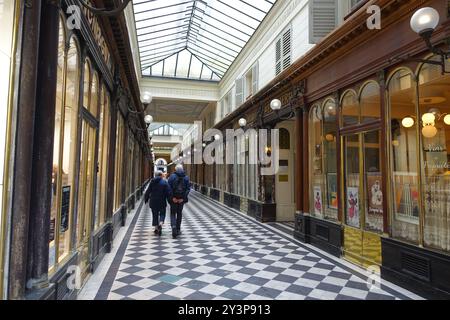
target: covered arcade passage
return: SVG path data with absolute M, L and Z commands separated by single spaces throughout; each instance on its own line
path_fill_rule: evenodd
M 0 113 L 0 299 L 53 300 L 88 299 L 187 300 L 303 300 L 448 299 L 450 294 L 450 225 L 448 169 L 450 132 L 448 43 L 450 30 L 447 1 L 343 0 L 97 0 L 17 1 L 0 1 Z M 378 8 L 383 19 L 383 31 L 367 28 L 369 7 Z M 176 220 L 174 212 L 183 208 L 182 219 Z

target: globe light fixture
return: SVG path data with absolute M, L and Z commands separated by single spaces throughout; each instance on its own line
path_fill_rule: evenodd
M 444 118 L 444 122 L 446 125 L 450 125 L 450 113 L 448 116 L 447 114 Z
M 239 121 L 239 126 L 243 128 L 244 127 L 247 125 L 247 120 L 245 118 L 241 118 Z
M 150 115 L 146 115 L 144 118 L 145 123 L 148 125 L 150 125 L 153 121 L 154 120 L 152 116 Z
M 426 113 L 422 115 L 422 120 L 424 124 L 424 126 L 429 125 L 434 125 L 436 118 L 434 114 L 432 113 Z
M 214 137 L 214 138 L 216 141 L 220 140 L 220 135 L 218 134 L 217 133 Z
M 410 25 L 413 31 L 417 33 L 422 36 L 424 35 L 433 33 L 439 23 L 440 17 L 438 11 L 433 8 L 429 7 L 425 7 L 420 9 L 415 12 L 410 21 Z
M 150 104 L 152 101 L 152 95 L 148 92 L 144 92 L 141 97 L 141 100 L 143 104 Z
M 415 122 L 413 118 L 411 117 L 407 117 L 402 120 L 402 126 L 406 128 L 410 128 L 414 126 Z
M 281 109 L 282 105 L 281 101 L 279 99 L 276 99 L 272 100 L 270 104 L 270 108 L 274 111 L 279 111 Z
M 436 127 L 433 125 L 426 125 L 428 126 L 424 126 L 423 130 L 422 128 L 422 133 L 425 138 L 433 138 L 437 135 L 438 131 Z

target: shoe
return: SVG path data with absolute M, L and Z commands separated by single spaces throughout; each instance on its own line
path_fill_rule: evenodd
M 182 234 L 181 230 L 177 230 L 177 235 L 182 235 Z
M 178 234 L 176 229 L 173 229 L 172 232 L 172 238 L 175 239 L 176 239 Z
M 156 236 L 159 232 L 159 230 L 157 226 L 154 231 L 154 232 Z

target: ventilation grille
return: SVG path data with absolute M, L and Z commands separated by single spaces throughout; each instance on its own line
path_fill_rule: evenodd
M 402 257 L 401 261 L 402 265 L 402 270 L 412 275 L 425 280 L 430 281 L 430 264 L 428 260 L 418 256 L 412 254 L 406 253 L 402 253 Z
M 317 237 L 323 240 L 328 241 L 329 241 L 329 228 L 326 227 L 321 225 L 316 225 L 316 233 Z

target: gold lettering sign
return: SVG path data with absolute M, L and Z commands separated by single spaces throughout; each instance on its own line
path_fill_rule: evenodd
M 95 41 L 99 47 L 104 60 L 112 74 L 113 72 L 113 67 L 110 52 L 106 41 L 101 28 L 97 17 L 89 10 L 83 6 L 83 11 L 91 30 Z M 89 4 L 92 5 L 91 1 L 88 1 Z

